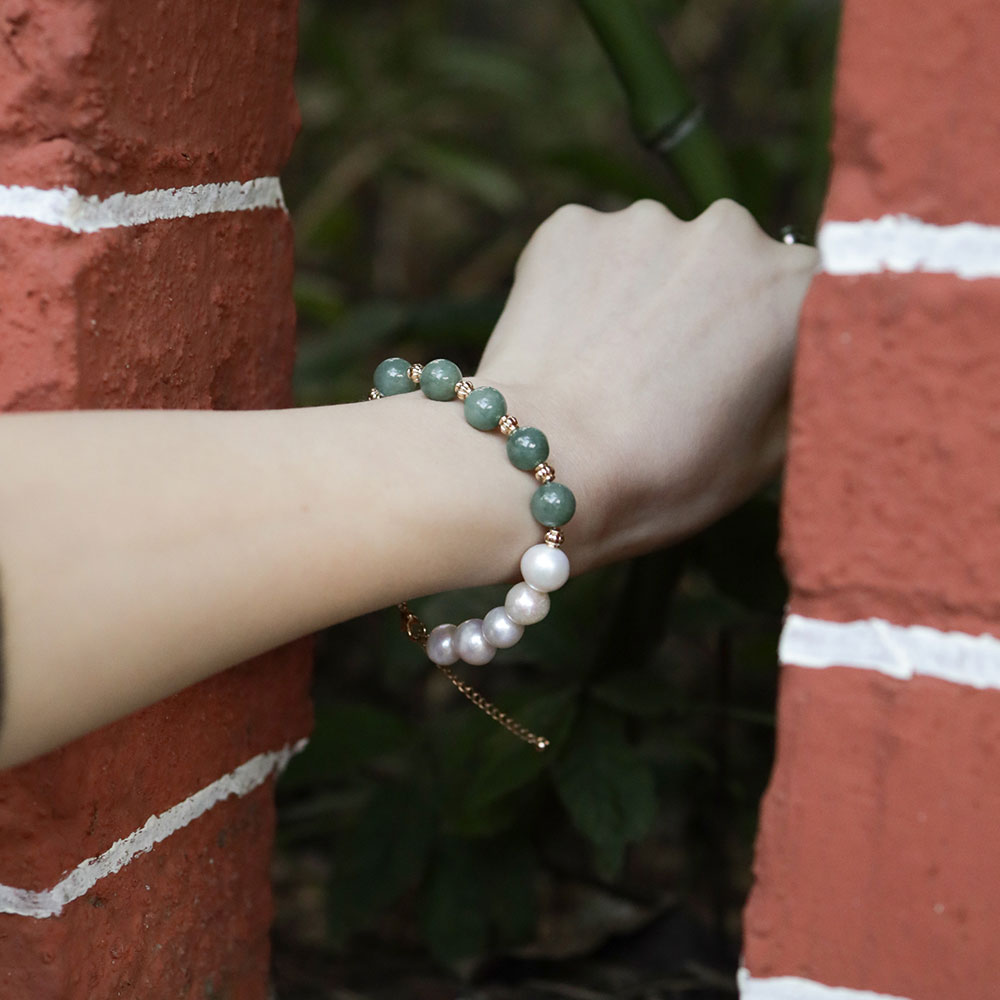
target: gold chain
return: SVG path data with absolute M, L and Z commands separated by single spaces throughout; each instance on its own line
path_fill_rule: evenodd
M 460 679 L 448 665 L 435 664 L 465 698 L 512 734 L 541 752 L 550 746 L 549 740 L 532 732 L 505 713 L 472 686 Z M 401 628 L 408 638 L 426 650 L 428 636 L 428 629 L 418 616 L 411 611 L 404 601 L 397 606 L 401 617 Z M 419 385 L 419 372 L 422 366 L 411 366 L 409 378 Z M 381 399 L 383 394 L 373 387 L 369 395 L 369 400 Z M 561 535 L 558 531 L 554 533 L 558 538 L 561 545 Z M 516 427 L 516 419 L 504 417 L 512 421 L 513 426 Z M 467 384 L 471 392 L 471 383 Z M 551 474 L 551 468 L 545 467 Z
M 549 747 L 549 740 L 532 732 L 505 713 L 471 685 L 460 679 L 450 667 L 442 664 L 435 664 L 465 698 L 516 737 L 542 751 Z M 429 631 L 425 624 L 409 608 L 406 602 L 397 605 L 401 618 L 401 628 L 410 640 L 425 648 Z

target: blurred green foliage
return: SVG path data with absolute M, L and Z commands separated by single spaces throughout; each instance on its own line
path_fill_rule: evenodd
M 310 851 L 327 859 L 322 946 L 336 953 L 358 934 L 375 935 L 384 947 L 418 941 L 446 965 L 531 942 L 559 884 L 586 882 L 653 905 L 669 896 L 691 910 L 724 942 L 734 963 L 756 814 L 772 755 L 777 635 L 785 594 L 777 556 L 777 488 L 765 492 L 701 536 L 672 550 L 570 582 L 546 623 L 478 676 L 492 698 L 554 744 L 538 755 L 460 700 L 398 631 L 392 615 L 369 616 L 328 631 L 319 640 L 316 731 L 309 749 L 293 762 L 280 786 L 280 852 Z M 471 371 L 504 301 L 518 251 L 541 220 L 568 200 L 610 210 L 649 196 L 687 217 L 704 205 L 696 155 L 663 160 L 638 142 L 616 74 L 579 8 L 568 0 L 535 5 L 488 0 L 303 1 L 298 89 L 304 128 L 284 184 L 296 228 L 300 338 L 298 400 L 308 405 L 364 398 L 377 360 L 390 353 L 418 360 L 447 355 Z M 832 60 L 838 10 L 829 0 L 649 0 L 638 5 L 675 76 L 702 106 L 703 128 L 737 189 L 732 191 L 772 234 L 787 222 L 811 234 L 824 190 Z M 428 621 L 462 620 L 502 595 L 503 588 L 429 598 L 417 608 Z

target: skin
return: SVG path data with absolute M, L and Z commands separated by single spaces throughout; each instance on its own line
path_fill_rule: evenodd
M 415 596 L 515 577 L 521 552 L 542 537 L 526 508 L 535 482 L 506 461 L 501 437 L 472 430 L 455 403 L 434 403 L 414 393 L 373 402 L 276 412 L 118 411 L 7 415 L 0 420 L 0 563 L 3 575 L 6 704 L 0 743 L 0 767 L 24 761 L 256 654 L 322 627 Z M 621 212 L 604 214 L 573 205 L 559 210 L 538 229 L 521 255 L 511 295 L 472 380 L 501 389 L 519 422 L 546 430 L 558 479 L 576 492 L 579 513 L 565 530 L 573 573 L 669 544 L 723 515 L 777 471 L 784 451 L 786 395 L 798 313 L 817 260 L 812 248 L 777 244 L 732 202 L 719 202 L 692 223 L 681 222 L 655 202 L 640 202 Z

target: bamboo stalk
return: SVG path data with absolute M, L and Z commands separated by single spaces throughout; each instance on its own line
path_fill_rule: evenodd
M 696 209 L 702 209 L 719 197 L 738 197 L 736 181 L 720 141 L 702 119 L 700 106 L 695 102 L 652 26 L 644 16 L 635 0 L 577 0 L 578 5 L 594 31 L 626 93 L 633 129 L 642 143 L 668 163 L 679 176 Z

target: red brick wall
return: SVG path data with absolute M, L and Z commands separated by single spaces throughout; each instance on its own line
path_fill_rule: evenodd
M 11 0 L 0 24 L 0 195 L 0 405 L 5 409 L 141 407 L 255 408 L 287 405 L 293 356 L 292 249 L 288 218 L 269 180 L 265 207 L 251 208 L 253 190 L 225 185 L 278 175 L 298 126 L 292 86 L 296 31 L 295 0 L 141 3 L 130 0 Z M 270 850 L 273 830 L 272 776 L 309 727 L 309 643 L 299 643 L 240 667 L 34 762 L 0 775 L 0 995 L 6 1000 L 100 1000 L 105 997 L 215 996 L 263 999 L 267 994 Z M 104 201 L 87 209 L 109 227 L 77 233 L 72 209 L 47 222 L 11 217 L 39 199 L 14 187 L 68 188 Z M 155 206 L 149 223 L 141 204 L 112 197 L 186 186 L 185 218 Z M 209 212 L 221 190 L 229 195 L 223 211 Z
M 992 0 L 946 0 L 942 3 L 848 0 L 844 10 L 835 103 L 834 169 L 820 240 L 824 270 L 810 291 L 802 323 L 783 525 L 783 551 L 792 587 L 791 614 L 783 638 L 777 764 L 763 807 L 754 889 L 745 916 L 743 995 L 750 1000 L 816 1000 L 880 995 L 922 1000 L 983 1000 L 997 995 L 1000 975 L 1000 643 L 1000 520 L 1000 228 L 998 81 L 1000 10 Z

